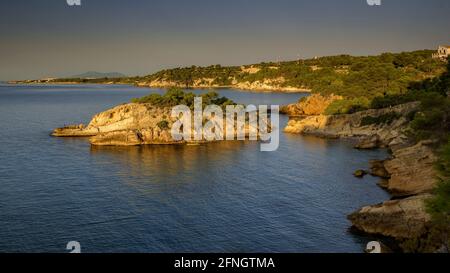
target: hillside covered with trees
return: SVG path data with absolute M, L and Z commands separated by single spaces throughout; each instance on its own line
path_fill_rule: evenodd
M 164 70 L 154 74 L 140 78 L 139 82 L 151 83 L 157 81 L 177 84 L 182 87 L 193 87 L 197 84 L 210 82 L 210 86 L 231 86 L 245 82 L 254 83 L 252 82 L 274 81 L 280 83 L 280 87 L 292 87 L 309 89 L 317 93 L 342 95 L 349 98 L 368 97 L 373 97 L 385 94 L 395 94 L 406 92 L 408 85 L 414 81 L 419 81 L 439 75 L 446 69 L 443 62 L 433 59 L 431 49 L 422 51 L 408 52 L 395 54 L 391 53 L 386 53 L 376 56 L 355 57 L 347 55 L 343 55 L 277 63 L 264 63 L 239 67 L 225 67 L 218 65 L 203 67 L 192 66 L 192 67 Z
M 193 88 L 227 87 L 253 89 L 260 89 L 264 91 L 264 87 L 274 87 L 273 90 L 281 91 L 290 89 L 309 90 L 314 93 L 341 95 L 348 99 L 353 100 L 353 104 L 368 106 L 370 99 L 380 96 L 405 93 L 412 82 L 420 82 L 426 79 L 435 77 L 445 72 L 445 63 L 432 58 L 433 50 L 422 50 L 413 52 L 393 53 L 385 53 L 375 56 L 358 56 L 342 55 L 284 62 L 273 62 L 239 66 L 228 66 L 215 65 L 204 67 L 194 66 L 182 68 L 166 69 L 153 74 L 141 77 L 86 79 L 53 79 L 48 82 L 87 83 L 131 84 L 142 86 Z

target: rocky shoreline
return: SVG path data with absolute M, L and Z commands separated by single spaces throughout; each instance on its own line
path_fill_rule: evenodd
M 311 135 L 327 138 L 354 139 L 358 142 L 354 148 L 367 149 L 388 148 L 391 152 L 391 157 L 384 160 L 370 161 L 370 171 L 363 171 L 361 175 L 369 174 L 380 177 L 381 181 L 379 185 L 385 189 L 392 195 L 392 199 L 380 204 L 370 205 L 362 208 L 348 216 L 354 228 L 368 234 L 391 238 L 398 242 L 419 237 L 427 232 L 427 228 L 431 218 L 425 208 L 425 201 L 431 197 L 432 190 L 436 187 L 438 173 L 433 169 L 438 157 L 433 152 L 433 141 L 425 141 L 415 143 L 409 139 L 408 134 L 409 123 L 408 116 L 411 112 L 416 111 L 421 104 L 415 102 L 384 109 L 369 110 L 345 115 L 325 115 L 316 110 L 323 109 L 338 97 L 323 97 L 319 95 L 314 95 L 296 104 L 284 108 L 287 113 L 311 113 L 307 115 L 299 116 L 292 115 L 288 124 L 285 128 L 285 132 L 298 134 Z M 365 117 L 375 118 L 394 113 L 397 118 L 390 123 L 376 123 L 368 125 L 361 125 Z M 322 109 L 318 106 L 322 100 Z
M 251 83 L 247 82 L 242 83 L 234 82 L 230 85 L 225 85 L 225 86 L 213 84 L 211 79 L 204 79 L 201 81 L 196 82 L 189 86 L 183 85 L 178 83 L 165 81 L 161 81 L 143 82 L 136 85 L 140 87 L 161 88 L 171 88 L 173 87 L 187 89 L 185 88 L 194 89 L 217 89 L 219 88 L 234 89 L 251 91 L 260 92 L 271 92 L 294 93 L 310 93 L 312 89 L 304 88 L 300 88 L 289 86 L 285 86 L 271 82 L 265 81 L 261 82 L 257 81 Z
M 143 82 L 132 84 L 137 87 L 150 88 L 157 88 L 166 89 L 170 88 L 195 89 L 235 89 L 249 91 L 260 92 L 295 93 L 309 93 L 312 91 L 307 88 L 299 88 L 290 86 L 274 85 L 268 83 L 256 82 L 234 83 L 236 84 L 222 86 L 222 85 L 196 83 L 190 86 L 182 85 L 177 83 L 161 81 L 155 81 L 151 82 Z M 35 84 L 50 85 L 63 85 L 86 84 L 111 85 L 126 85 L 130 83 L 123 83 L 111 82 L 111 81 L 99 83 L 81 82 L 74 81 L 66 82 L 55 81 L 29 80 L 23 81 L 10 81 L 6 84 L 25 84 L 31 85 Z
M 175 140 L 171 133 L 172 125 L 178 120 L 171 116 L 172 112 L 172 107 L 156 106 L 150 103 L 127 103 L 115 107 L 95 115 L 86 127 L 84 124 L 72 125 L 54 129 L 50 136 L 59 137 L 88 137 L 92 146 L 127 146 L 150 145 L 171 145 L 198 144 L 210 142 L 214 142 L 214 140 L 209 141 L 205 140 Z M 253 131 L 258 131 L 247 123 L 242 128 L 246 138 Z M 223 136 L 226 134 L 226 124 L 229 120 L 224 117 Z M 236 124 L 234 128 L 235 136 L 237 133 Z M 269 121 L 266 126 L 270 129 Z
M 90 144 L 97 146 L 130 146 L 150 144 L 182 144 L 185 142 L 173 140 L 169 129 L 175 120 L 170 118 L 171 114 L 171 108 L 167 107 L 158 107 L 145 103 L 130 103 L 117 106 L 95 115 L 87 126 L 81 125 L 73 125 L 55 129 L 51 135 L 57 137 L 90 137 Z
M 414 102 L 383 109 L 375 109 L 343 115 L 323 115 L 324 110 L 334 101 L 342 98 L 337 96 L 323 97 L 319 95 L 311 95 L 295 104 L 283 107 L 282 111 L 291 117 L 284 131 L 288 133 L 310 135 L 327 138 L 340 139 L 353 139 L 357 141 L 355 148 L 362 149 L 388 148 L 391 152 L 391 157 L 383 160 L 370 161 L 370 170 L 357 172 L 360 178 L 367 174 L 380 177 L 380 185 L 392 195 L 392 199 L 382 203 L 364 207 L 348 216 L 354 228 L 365 233 L 392 238 L 398 241 L 415 238 L 427 232 L 427 227 L 431 219 L 425 208 L 425 201 L 430 198 L 438 175 L 434 168 L 437 158 L 433 151 L 433 141 L 412 142 L 408 136 L 409 123 L 408 116 L 419 108 L 420 103 Z M 148 103 L 130 103 L 117 106 L 94 116 L 88 125 L 73 125 L 55 129 L 51 135 L 57 137 L 90 137 L 90 143 L 95 146 L 127 146 L 157 144 L 188 144 L 192 142 L 176 141 L 171 136 L 170 129 L 175 120 L 171 118 L 171 108 L 154 106 Z M 363 121 L 368 117 L 375 120 L 386 115 L 395 115 L 395 119 L 389 122 L 375 122 L 365 125 Z

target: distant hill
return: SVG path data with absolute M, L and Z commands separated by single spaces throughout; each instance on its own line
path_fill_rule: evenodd
M 413 82 L 417 82 L 438 76 L 445 72 L 446 62 L 431 58 L 434 50 L 421 50 L 412 52 L 394 53 L 385 53 L 375 56 L 356 56 L 344 55 L 321 57 L 310 59 L 280 62 L 272 62 L 249 65 L 225 67 L 220 65 L 214 65 L 206 67 L 193 66 L 168 69 L 137 79 L 137 84 L 142 86 L 161 87 L 169 87 L 174 86 L 182 88 L 190 88 L 231 87 L 239 89 L 261 90 L 277 90 L 282 91 L 307 89 L 314 93 L 339 95 L 348 98 L 360 98 L 365 101 L 388 94 L 400 94 L 405 93 Z
M 105 73 L 93 71 L 90 71 L 82 74 L 71 76 L 70 78 L 92 79 L 107 78 L 122 78 L 127 77 L 126 75 L 116 72 Z
M 126 84 L 158 88 L 176 87 L 183 88 L 227 88 L 269 91 L 293 92 L 308 91 L 325 95 L 333 94 L 345 97 L 366 106 L 373 98 L 405 93 L 411 88 L 412 84 L 439 76 L 446 71 L 446 62 L 431 57 L 435 50 L 421 50 L 412 52 L 394 53 L 385 53 L 374 56 L 362 56 L 340 55 L 280 62 L 266 62 L 252 65 L 232 66 L 211 65 L 206 67 L 194 66 L 162 70 L 153 74 L 145 76 L 127 77 L 119 73 L 108 73 L 90 72 L 70 78 L 49 79 L 29 81 L 16 81 L 20 83 L 65 83 L 114 84 Z

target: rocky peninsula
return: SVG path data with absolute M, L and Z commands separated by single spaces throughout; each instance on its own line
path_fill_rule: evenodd
M 167 107 L 157 107 L 151 104 L 145 103 L 129 103 L 118 106 L 95 115 L 87 126 L 82 124 L 78 125 L 73 125 L 55 129 L 51 136 L 60 137 L 90 137 L 90 141 L 92 145 L 103 146 L 107 145 L 118 146 L 128 146 L 150 144 L 181 144 L 181 142 L 172 139 L 169 129 L 173 121 L 170 117 L 171 109 Z
M 195 95 L 192 93 L 187 93 L 179 89 L 169 89 L 165 95 L 151 94 L 148 96 L 134 100 L 134 102 L 120 105 L 97 114 L 93 117 L 87 126 L 83 124 L 71 125 L 56 129 L 50 134 L 55 137 L 90 137 L 90 144 L 97 146 L 121 146 L 154 145 L 163 144 L 167 145 L 178 144 L 196 144 L 214 141 L 212 140 L 207 140 L 205 136 L 200 140 L 178 140 L 174 139 L 171 130 L 174 124 L 179 119 L 172 115 L 173 106 L 180 104 L 186 104 L 191 107 L 194 107 L 193 103 Z M 209 120 L 203 115 L 202 126 L 208 122 L 212 122 L 215 128 L 223 128 L 222 136 L 225 136 L 227 132 L 227 125 L 231 123 L 231 131 L 236 137 L 239 132 L 245 135 L 246 140 L 252 132 L 256 132 L 255 139 L 260 139 L 260 132 L 256 126 L 246 122 L 239 129 L 236 120 L 225 115 L 222 125 L 218 125 L 216 119 Z M 212 104 L 220 106 L 222 109 L 226 105 L 238 106 L 234 102 L 224 97 L 219 98 L 217 93 L 211 92 L 200 96 L 205 100 L 205 104 Z M 271 130 L 270 121 L 268 120 L 264 127 L 267 128 L 267 134 Z M 202 108 L 201 100 L 198 108 Z M 191 128 L 192 135 L 195 130 Z M 218 132 L 214 132 L 214 137 Z

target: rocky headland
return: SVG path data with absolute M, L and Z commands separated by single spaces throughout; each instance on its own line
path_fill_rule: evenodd
M 348 216 L 354 228 L 366 233 L 394 238 L 398 242 L 407 239 L 416 238 L 427 232 L 427 227 L 431 219 L 425 208 L 425 201 L 430 198 L 431 194 L 437 183 L 437 172 L 434 167 L 438 157 L 433 152 L 433 141 L 424 141 L 416 143 L 408 138 L 409 122 L 409 114 L 419 109 L 420 103 L 414 102 L 383 109 L 375 109 L 342 115 L 325 115 L 323 111 L 330 103 L 341 98 L 334 96 L 313 95 L 295 104 L 284 107 L 284 112 L 290 115 L 290 120 L 284 131 L 288 133 L 311 135 L 328 138 L 353 139 L 356 143 L 355 148 L 362 149 L 388 148 L 391 152 L 391 157 L 385 160 L 375 160 L 370 162 L 370 169 L 366 172 L 381 178 L 380 185 L 392 194 L 392 199 L 383 203 L 364 207 Z M 386 116 L 395 117 L 388 122 L 384 122 Z
M 179 142 L 172 139 L 169 128 L 173 122 L 170 118 L 171 109 L 163 107 L 156 107 L 150 104 L 132 103 L 121 105 L 95 115 L 87 126 L 81 125 L 73 125 L 55 129 L 51 136 L 60 137 L 90 137 L 90 141 L 92 145 L 107 145 L 124 146 L 150 144 L 175 144 Z
M 324 97 L 320 95 L 313 95 L 295 105 L 291 105 L 281 108 L 291 117 L 284 131 L 290 133 L 320 136 L 328 138 L 350 138 L 358 140 L 357 148 L 366 149 L 385 147 L 392 148 L 399 147 L 408 143 L 408 138 L 406 135 L 408 127 L 408 114 L 418 109 L 419 103 L 415 102 L 404 104 L 389 108 L 381 109 L 374 109 L 353 113 L 355 114 L 329 115 L 324 115 L 324 111 L 332 101 L 340 99 L 336 96 Z M 372 122 L 366 125 L 364 122 L 368 117 L 375 119 L 383 117 L 389 115 L 395 115 L 396 119 L 389 123 L 377 122 Z M 305 113 L 302 115 L 290 115 L 293 113 Z M 322 107 L 318 106 L 322 100 Z
M 56 129 L 50 134 L 55 137 L 90 137 L 90 143 L 95 146 L 126 146 L 149 145 L 168 145 L 197 144 L 211 142 L 205 139 L 199 140 L 175 140 L 170 132 L 173 125 L 177 120 L 171 116 L 172 107 L 168 107 L 156 106 L 150 103 L 130 103 L 117 106 L 113 108 L 97 114 L 92 118 L 88 125 L 81 124 L 75 125 L 71 125 Z M 246 137 L 248 137 L 251 131 L 258 131 L 247 123 L 242 128 Z M 223 136 L 225 136 L 226 130 L 226 125 L 228 120 L 224 117 L 223 124 Z M 235 123 L 234 131 L 235 137 L 238 131 Z M 270 125 L 268 122 L 267 127 L 270 131 Z

